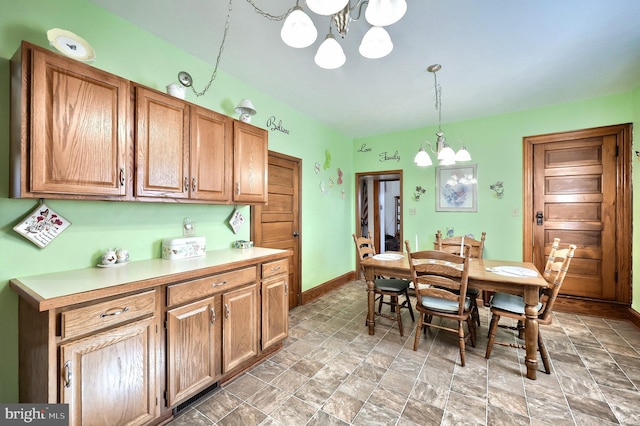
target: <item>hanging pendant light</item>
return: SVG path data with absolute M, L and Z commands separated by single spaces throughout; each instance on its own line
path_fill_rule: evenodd
M 349 0 L 307 0 L 306 3 L 310 10 L 317 14 L 327 16 L 332 15 L 336 13 L 345 7 L 349 2 Z
M 371 25 L 378 26 L 388 26 L 400 20 L 406 12 L 407 8 L 407 4 L 405 0 L 369 0 L 365 14 L 365 18 Z
M 387 31 L 383 27 L 373 26 L 369 30 L 364 36 L 359 47 L 359 51 L 363 57 L 371 59 L 378 59 L 388 55 L 393 49 L 393 44 Z
M 314 59 L 316 64 L 322 68 L 327 69 L 336 69 L 343 65 L 346 61 L 346 57 L 342 48 L 330 31 L 327 35 L 324 41 L 319 47 Z
M 309 46 L 317 39 L 317 30 L 310 17 L 304 12 L 300 6 L 296 5 L 286 19 L 281 30 L 281 38 L 288 46 L 296 48 L 304 48 Z

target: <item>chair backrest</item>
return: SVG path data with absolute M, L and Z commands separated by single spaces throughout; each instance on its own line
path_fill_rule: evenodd
M 359 261 L 361 261 L 366 258 L 372 256 L 376 256 L 375 246 L 373 242 L 372 236 L 371 232 L 368 232 L 367 237 L 363 236 L 357 238 L 356 233 L 352 234 L 356 247 L 358 255 Z M 360 264 L 361 271 L 364 273 L 364 267 Z
M 550 286 L 542 291 L 541 300 L 543 306 L 540 311 L 539 318 L 539 322 L 543 323 L 547 323 L 551 321 L 551 313 L 556 299 L 564 280 L 577 246 L 572 244 L 567 248 L 559 249 L 560 242 L 560 238 L 555 238 L 547 260 L 543 276 Z
M 486 232 L 482 232 L 481 239 L 479 240 L 466 236 L 458 236 L 446 238 L 443 238 L 442 233 L 439 229 L 436 234 L 436 240 L 434 243 L 434 249 L 437 250 L 459 255 L 460 256 L 462 252 L 462 247 L 469 244 L 471 248 L 469 256 L 471 258 L 482 258 L 483 256 L 484 245 L 486 236 Z
M 405 244 L 417 299 L 417 306 L 421 305 L 422 297 L 426 296 L 450 300 L 458 302 L 458 314 L 462 315 L 464 308 L 467 290 L 469 267 L 469 253 L 471 249 L 470 245 L 464 245 L 462 256 L 437 250 L 430 250 L 411 252 L 408 239 Z

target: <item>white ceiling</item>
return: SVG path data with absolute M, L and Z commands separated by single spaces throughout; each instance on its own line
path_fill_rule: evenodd
M 222 70 L 297 110 L 355 138 L 437 124 L 433 75 L 425 69 L 436 62 L 443 65 L 437 76 L 442 89 L 442 121 L 446 123 L 624 92 L 640 86 L 640 0 L 407 0 L 407 13 L 399 22 L 387 28 L 395 47 L 389 56 L 378 60 L 364 59 L 358 52 L 359 42 L 369 26 L 364 19 L 352 23 L 345 39 L 336 36 L 345 51 L 347 63 L 337 70 L 325 70 L 314 65 L 313 56 L 328 30 L 329 18 L 316 15 L 303 6 L 316 24 L 318 39 L 310 48 L 298 49 L 288 47 L 280 39 L 281 22 L 269 20 L 255 12 L 248 0 L 232 0 L 230 27 L 220 65 Z M 228 11 L 228 0 L 90 0 L 95 4 L 123 18 L 178 47 L 212 64 L 213 71 Z M 249 0 L 271 15 L 280 15 L 295 4 L 295 0 Z M 200 91 L 209 80 L 194 80 L 194 87 Z M 176 64 L 176 73 L 183 68 Z

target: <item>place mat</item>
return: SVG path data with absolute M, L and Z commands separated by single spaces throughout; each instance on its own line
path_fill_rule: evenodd
M 515 266 L 496 266 L 498 267 L 489 268 L 485 269 L 489 272 L 492 272 L 500 275 L 507 276 L 512 276 L 528 278 L 535 277 L 538 275 L 537 271 L 521 267 Z
M 372 257 L 377 260 L 398 260 L 403 258 L 403 255 L 399 254 L 385 253 L 382 254 L 376 254 L 376 255 Z

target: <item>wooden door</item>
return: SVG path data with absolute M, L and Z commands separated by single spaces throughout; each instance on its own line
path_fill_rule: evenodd
M 242 363 L 258 354 L 258 339 L 257 334 L 259 330 L 257 289 L 255 285 L 246 287 L 223 294 L 222 305 L 224 318 L 223 323 L 223 341 L 222 345 L 223 355 L 223 374 L 228 372 Z
M 268 154 L 268 132 L 261 128 L 235 120 L 233 126 L 234 131 L 233 136 L 233 201 L 240 203 L 266 203 L 268 190 L 267 158 Z
M 288 274 L 283 274 L 275 278 L 267 280 L 262 283 L 262 342 L 262 351 L 287 337 L 288 333 Z
M 162 93 L 137 86 L 136 91 L 136 191 L 135 196 L 183 198 L 189 197 L 189 109 L 187 104 L 181 100 Z
M 85 65 L 71 66 L 68 59 L 34 49 L 32 71 L 31 140 L 31 176 L 24 175 L 23 186 L 30 182 L 29 191 L 39 193 L 122 196 L 126 194 L 127 152 L 128 81 Z
M 158 415 L 156 385 L 156 322 L 154 318 L 144 320 L 123 326 L 80 340 L 60 345 L 60 370 L 62 374 L 60 382 L 60 402 L 69 404 L 69 426 L 94 425 L 145 425 Z
M 190 197 L 194 199 L 225 202 L 231 199 L 232 135 L 232 120 L 228 117 L 200 107 L 191 106 L 190 113 Z
M 289 310 L 301 304 L 301 257 L 300 253 L 301 241 L 300 231 L 301 227 L 300 192 L 300 182 L 301 178 L 300 159 L 269 151 L 268 162 L 269 183 L 268 192 L 269 204 L 252 206 L 251 213 L 251 237 L 256 246 L 280 249 L 291 250 L 293 254 L 289 259 L 289 290 L 288 294 Z
M 525 260 L 532 260 L 542 272 L 553 238 L 561 238 L 561 245 L 576 244 L 578 248 L 561 290 L 562 295 L 598 300 L 630 303 L 630 188 L 629 161 L 631 125 L 621 125 L 525 138 L 526 201 L 524 216 L 530 218 L 525 221 Z
M 210 297 L 167 312 L 167 406 L 173 406 L 216 381 L 221 373 L 220 366 L 221 351 L 219 334 L 221 330 L 220 324 L 222 319 L 219 297 Z

